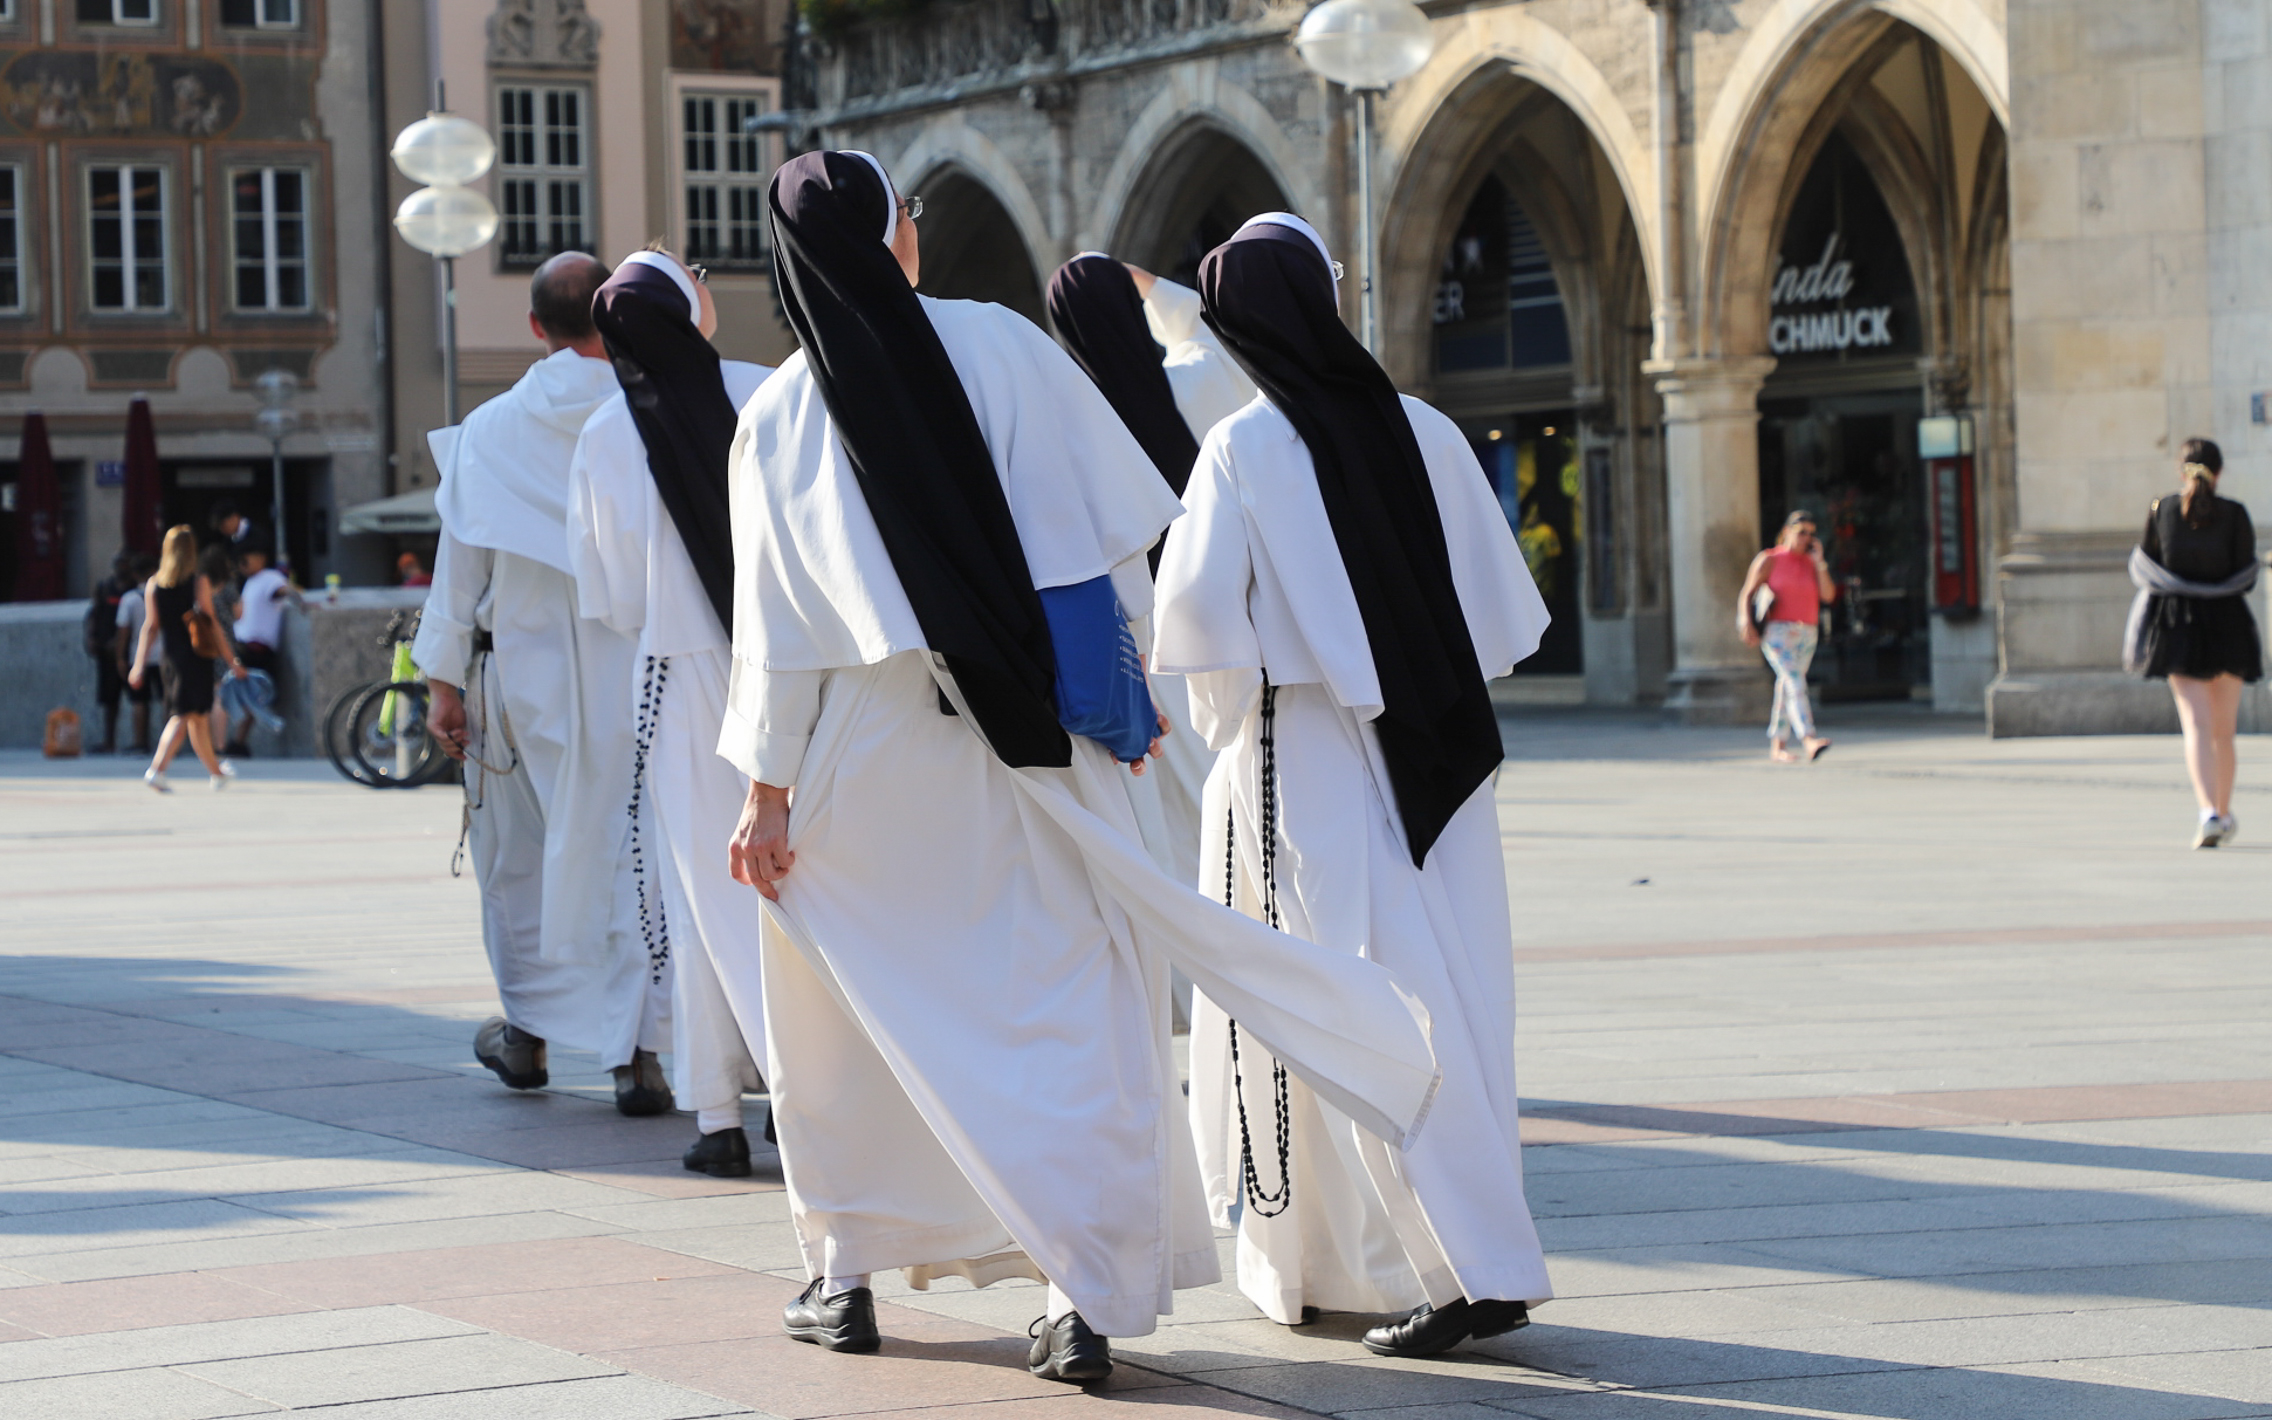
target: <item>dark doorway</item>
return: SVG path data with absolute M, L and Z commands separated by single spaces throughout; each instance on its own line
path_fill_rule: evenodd
M 110 562 L 120 545 L 114 530 L 107 544 L 100 536 L 86 543 L 81 493 L 83 462 L 76 459 L 55 459 L 54 468 L 59 491 L 57 526 L 66 550 L 65 598 L 85 596 L 96 577 L 108 574 Z M 17 516 L 14 503 L 19 464 L 13 461 L 0 462 L 0 601 L 14 601 L 17 552 Z
M 1575 675 L 1583 672 L 1583 638 L 1581 622 L 1583 520 L 1580 471 L 1570 410 L 1460 421 L 1493 488 L 1552 618 L 1537 654 L 1515 667 L 1518 675 Z
M 921 220 L 921 293 L 938 298 L 985 301 L 1002 304 L 1040 325 L 1044 320 L 1043 300 L 1031 257 L 1012 217 L 988 189 L 970 176 L 949 170 L 923 183 L 924 215 Z
M 223 503 L 233 504 L 266 534 L 273 532 L 272 467 L 269 458 L 204 460 L 163 460 L 160 465 L 161 519 L 166 528 L 187 522 L 195 531 L 201 548 L 218 536 L 211 528 L 212 513 Z M 313 566 L 314 543 L 310 521 L 310 491 L 317 486 L 328 461 L 321 459 L 288 459 L 284 461 L 285 484 L 284 546 L 296 575 Z

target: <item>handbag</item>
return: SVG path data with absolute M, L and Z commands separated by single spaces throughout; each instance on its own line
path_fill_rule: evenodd
M 192 649 L 197 656 L 210 660 L 221 659 L 227 655 L 227 647 L 215 619 L 200 608 L 194 606 L 183 613 L 183 620 L 187 628 Z
M 1055 695 L 1059 722 L 1068 732 L 1096 740 L 1124 764 L 1141 760 L 1158 732 L 1156 713 L 1133 635 L 1108 574 L 1072 585 L 1038 589 L 1056 657 Z

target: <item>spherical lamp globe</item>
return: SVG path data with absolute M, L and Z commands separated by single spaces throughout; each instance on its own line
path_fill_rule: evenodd
M 411 247 L 438 257 L 457 257 L 478 249 L 493 239 L 500 221 L 494 206 L 481 193 L 458 186 L 442 185 L 419 189 L 404 200 L 393 219 L 396 230 Z
M 449 113 L 433 113 L 403 129 L 395 141 L 390 154 L 399 171 L 416 182 L 432 185 L 465 185 L 486 173 L 495 160 L 496 146 L 488 133 L 473 121 Z
M 1306 66 L 1329 80 L 1352 89 L 1383 89 L 1421 69 L 1433 51 L 1434 40 L 1430 24 L 1418 6 L 1406 0 L 1327 0 L 1310 11 L 1301 24 L 1294 45 Z

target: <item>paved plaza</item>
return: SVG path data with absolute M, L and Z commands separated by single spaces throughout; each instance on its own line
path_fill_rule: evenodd
M 879 1276 L 882 1355 L 839 1357 L 780 1337 L 779 1311 L 803 1281 L 774 1158 L 751 1181 L 708 1181 L 678 1168 L 691 1118 L 620 1119 L 594 1061 L 556 1052 L 550 1091 L 515 1096 L 471 1062 L 472 1026 L 493 1010 L 471 878 L 449 873 L 461 808 L 455 789 L 371 793 L 310 764 L 253 763 L 230 792 L 150 796 L 126 762 L 0 762 L 0 1417 L 184 1420 L 305 1410 L 340 1420 L 644 1420 L 731 1415 L 1101 1416 L 1119 1405 L 1390 1420 L 1726 1420 L 1738 1416 L 1977 1420 L 2272 1418 L 2272 742 L 2246 737 L 2237 847 L 2187 852 L 2193 813 L 2173 739 L 1989 741 L 1932 716 L 1831 711 L 1838 747 L 1816 767 L 1770 766 L 1754 732 L 1667 729 L 1651 717 L 1536 710 L 1511 719 L 1499 795 L 1517 929 L 1528 1184 L 1560 1295 L 1527 1329 L 1436 1362 L 1369 1358 L 1349 1316 L 1288 1330 L 1264 1320 L 1228 1285 L 1186 1294 L 1156 1336 L 1119 1343 L 1114 1381 L 1088 1394 L 1029 1378 L 1022 1364 L 1038 1288 L 910 1290 Z

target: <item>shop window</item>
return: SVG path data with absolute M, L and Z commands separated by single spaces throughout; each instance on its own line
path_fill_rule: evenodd
M 96 311 L 124 313 L 163 311 L 169 306 L 167 233 L 168 227 L 166 174 L 158 167 L 99 165 L 87 169 L 90 303 Z
M 155 26 L 159 23 L 158 0 L 76 0 L 75 17 L 80 24 L 143 27 Z
M 220 21 L 223 26 L 268 29 L 297 29 L 300 24 L 300 0 L 221 0 L 219 11 Z
M 1564 305 L 1544 245 L 1519 200 L 1494 176 L 1480 186 L 1445 254 L 1434 309 L 1437 369 L 1446 373 L 1532 368 L 1567 364 L 1571 357 Z
M 687 93 L 681 104 L 685 253 L 688 260 L 722 266 L 751 266 L 764 261 L 765 185 L 761 162 L 763 139 L 744 131 L 745 122 L 767 111 L 764 96 Z
M 22 209 L 21 198 L 23 175 L 20 166 L 0 165 L 0 312 L 17 313 L 24 308 Z
M 587 91 L 574 87 L 505 86 L 497 90 L 499 244 L 500 258 L 508 266 L 532 266 L 559 252 L 586 249 L 590 175 L 587 129 Z
M 232 175 L 234 289 L 235 307 L 241 311 L 301 311 L 309 306 L 307 175 L 303 170 L 288 168 L 241 169 Z

